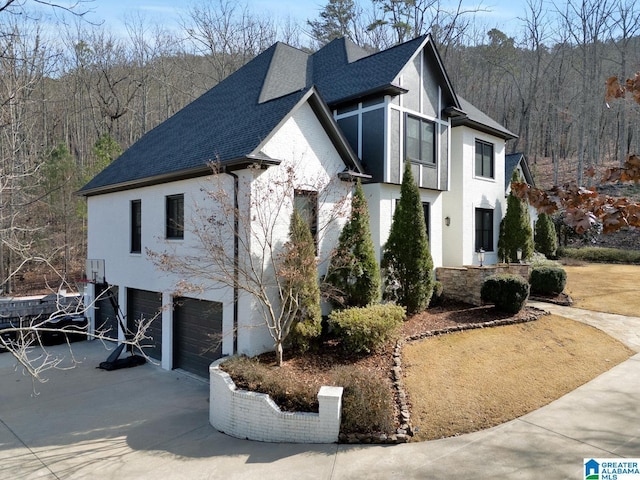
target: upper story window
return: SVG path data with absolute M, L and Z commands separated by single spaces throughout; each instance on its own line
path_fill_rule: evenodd
M 166 196 L 166 239 L 184 239 L 184 195 L 182 194 Z
M 475 247 L 477 252 L 481 249 L 487 252 L 494 251 L 494 241 L 493 234 L 494 230 L 493 226 L 494 222 L 494 212 L 492 209 L 476 208 L 475 213 Z
M 294 206 L 298 211 L 309 226 L 312 236 L 317 248 L 318 240 L 318 205 L 317 192 L 308 190 L 295 190 L 294 197 Z
M 434 123 L 411 115 L 406 115 L 406 122 L 405 132 L 406 140 L 406 156 L 409 160 L 416 161 L 423 163 L 435 163 L 435 128 Z
M 494 165 L 494 148 L 493 144 L 477 140 L 475 141 L 475 175 L 479 177 L 491 178 L 495 178 Z
M 132 200 L 130 206 L 130 217 L 131 221 L 130 238 L 130 253 L 141 253 L 141 239 L 142 241 L 141 232 L 142 228 L 141 209 L 141 200 Z

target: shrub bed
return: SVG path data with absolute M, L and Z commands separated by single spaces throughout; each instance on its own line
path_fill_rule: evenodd
M 640 250 L 624 250 L 612 248 L 598 247 L 585 247 L 581 248 L 563 247 L 558 249 L 558 256 L 578 260 L 590 262 L 607 263 L 640 264 Z
M 529 285 L 520 275 L 502 274 L 489 276 L 484 282 L 481 288 L 481 300 L 486 303 L 494 304 L 497 309 L 510 313 L 517 313 L 524 307 L 529 295 Z
M 529 281 L 531 293 L 536 294 L 549 295 L 562 293 L 566 285 L 567 276 L 565 270 L 560 267 L 543 266 L 545 267 L 534 267 L 531 272 Z
M 393 399 L 389 392 L 389 387 L 379 378 L 350 365 L 340 365 L 327 372 L 325 385 L 343 386 L 341 434 L 362 433 L 391 432 L 394 428 L 394 410 Z M 257 358 L 238 356 L 225 361 L 220 368 L 229 374 L 238 388 L 268 394 L 283 411 L 302 412 L 318 412 L 317 394 L 321 384 L 306 384 L 282 374 L 281 370 L 260 362 Z
M 371 352 L 379 348 L 396 337 L 403 322 L 406 317 L 405 308 L 394 304 L 379 304 L 366 307 L 356 307 L 332 312 L 329 317 L 329 325 L 334 328 L 335 333 L 340 340 L 344 349 L 352 353 Z

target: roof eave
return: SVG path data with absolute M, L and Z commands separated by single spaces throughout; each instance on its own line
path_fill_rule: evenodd
M 345 103 L 352 102 L 364 98 L 382 94 L 386 95 L 387 94 L 395 96 L 407 93 L 409 90 L 392 83 L 382 85 L 363 92 L 359 92 L 356 94 L 341 98 L 331 102 L 330 105 L 334 106 Z
M 214 173 L 214 169 L 215 161 L 210 164 L 204 165 L 200 167 L 134 180 L 94 188 L 75 192 L 76 195 L 87 197 L 117 192 L 156 185 L 183 180 L 205 176 Z M 220 169 L 224 171 L 235 171 L 245 169 L 250 167 L 263 169 L 272 166 L 281 164 L 281 160 L 270 158 L 264 155 L 248 155 L 239 158 L 221 162 Z
M 517 139 L 519 136 L 507 130 L 497 129 L 479 122 L 473 120 L 467 117 L 454 117 L 452 120 L 452 127 L 462 126 L 466 126 L 485 133 L 507 140 Z

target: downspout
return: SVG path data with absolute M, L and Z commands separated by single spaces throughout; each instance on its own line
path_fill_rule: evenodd
M 233 354 L 237 354 L 238 350 L 238 323 L 239 312 L 238 308 L 239 294 L 238 282 L 239 282 L 239 212 L 239 177 L 231 171 L 226 171 L 227 174 L 233 178 L 234 184 L 234 271 L 233 304 Z

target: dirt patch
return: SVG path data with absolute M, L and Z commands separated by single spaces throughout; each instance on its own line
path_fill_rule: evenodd
M 405 345 L 403 355 L 406 388 L 409 396 L 415 440 L 427 440 L 462 434 L 487 428 L 518 417 L 549 403 L 630 357 L 634 352 L 595 328 L 557 316 L 545 316 L 535 322 L 462 332 L 425 339 Z

